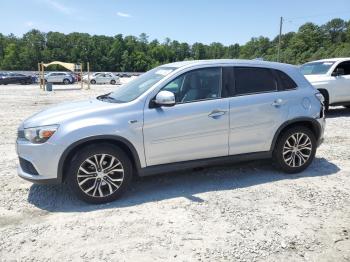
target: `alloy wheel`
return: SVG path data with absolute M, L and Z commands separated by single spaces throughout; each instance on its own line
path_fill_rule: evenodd
M 307 134 L 300 132 L 296 133 L 295 133 L 288 137 L 283 147 L 283 159 L 285 163 L 289 166 L 294 168 L 296 167 L 300 167 L 304 165 L 310 157 L 312 153 L 312 143 L 310 138 Z
M 80 166 L 77 172 L 77 181 L 80 188 L 84 193 L 91 197 L 106 197 L 116 192 L 119 188 L 123 182 L 124 178 L 124 169 L 121 162 L 115 157 L 111 155 L 107 154 L 95 154 L 84 161 Z

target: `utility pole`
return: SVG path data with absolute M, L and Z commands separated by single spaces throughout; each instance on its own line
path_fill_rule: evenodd
M 280 17 L 280 24 L 279 37 L 278 48 L 277 61 L 280 62 L 281 42 L 282 29 L 283 23 L 283 17 Z

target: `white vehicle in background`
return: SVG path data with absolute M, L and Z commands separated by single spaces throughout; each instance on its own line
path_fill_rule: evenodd
M 301 66 L 301 70 L 309 82 L 317 89 L 321 92 L 325 99 L 325 108 L 327 111 L 329 106 L 344 106 L 350 109 L 350 58 L 331 58 L 310 62 L 305 64 Z
M 52 73 L 45 74 L 45 82 L 54 83 L 58 83 L 69 84 L 74 83 L 74 79 L 72 75 L 70 73 L 62 72 L 50 72 Z
M 118 76 L 117 76 L 112 73 L 106 72 L 99 72 L 92 74 L 90 77 L 90 83 L 93 84 L 110 84 L 114 85 L 116 84 L 120 84 L 120 80 Z M 88 76 L 84 76 L 84 81 L 88 82 Z

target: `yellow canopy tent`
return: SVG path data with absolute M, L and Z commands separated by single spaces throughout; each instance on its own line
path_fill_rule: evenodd
M 69 63 L 57 61 L 55 61 L 45 64 L 42 65 L 45 67 L 47 67 L 51 65 L 60 65 L 73 72 L 74 72 L 75 68 L 75 64 L 73 63 Z

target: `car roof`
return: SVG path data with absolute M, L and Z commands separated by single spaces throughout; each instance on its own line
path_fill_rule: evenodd
M 341 58 L 330 58 L 317 60 L 308 62 L 308 63 L 319 62 L 337 62 L 350 61 L 350 57 L 343 57 Z
M 259 66 L 277 68 L 287 68 L 296 67 L 293 65 L 281 63 L 257 60 L 234 59 L 213 59 L 211 60 L 192 60 L 179 62 L 175 62 L 163 65 L 161 66 L 164 67 L 172 67 L 179 68 L 195 66 L 200 65 L 221 65 L 225 64 L 234 66 L 235 65 L 240 66 L 238 65 L 251 66 Z

